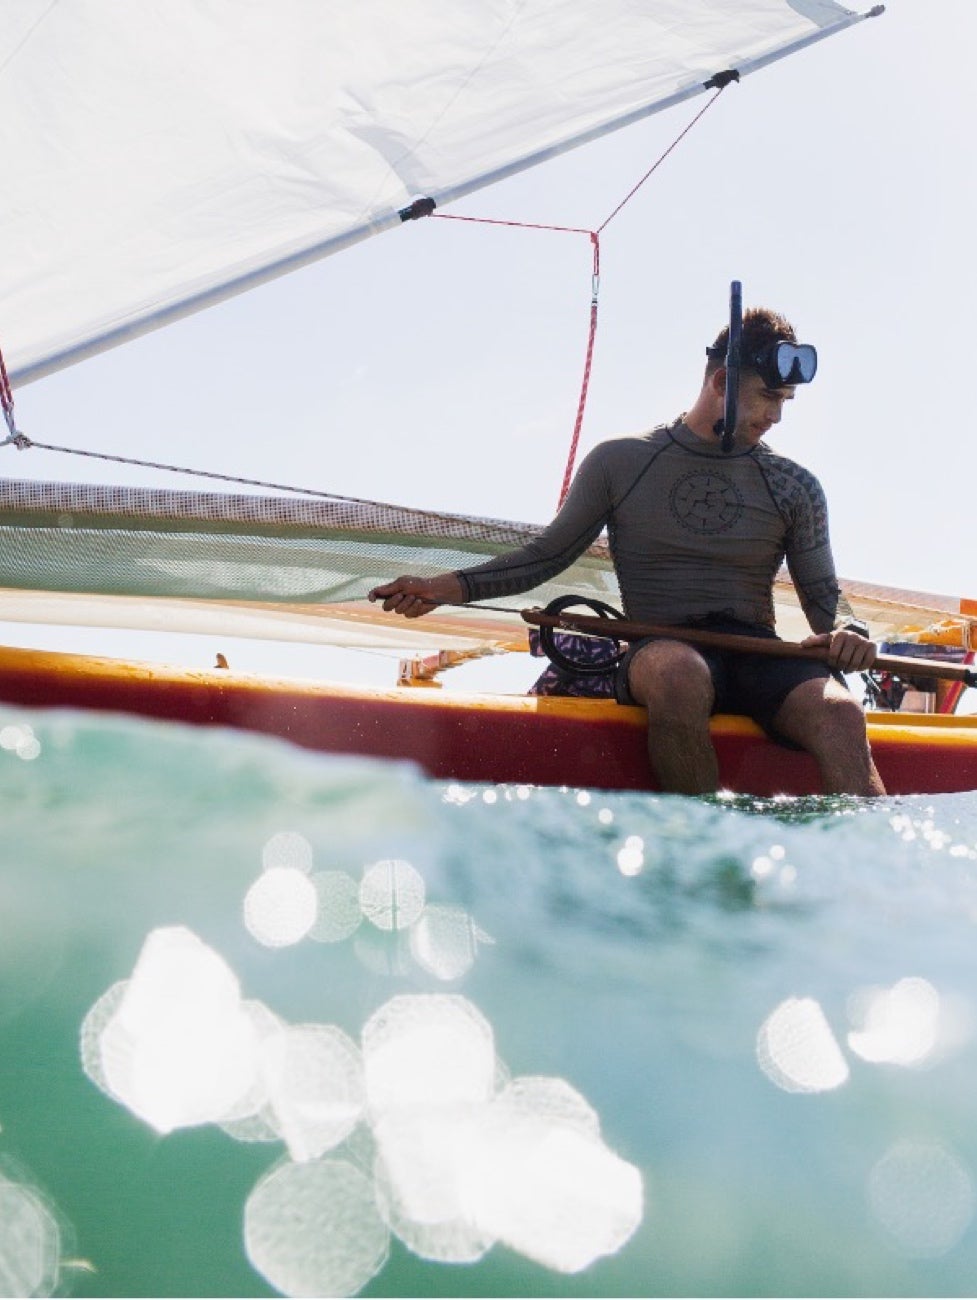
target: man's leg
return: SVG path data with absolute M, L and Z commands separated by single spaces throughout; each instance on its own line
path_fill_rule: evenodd
M 648 716 L 648 748 L 652 768 L 663 791 L 686 794 L 712 793 L 718 788 L 718 765 L 708 726 L 716 691 L 707 662 L 692 647 L 679 642 L 662 640 L 648 643 L 638 650 L 629 667 L 628 683 L 633 698 L 646 709 Z
M 852 694 L 836 679 L 829 677 L 811 679 L 796 686 L 785 699 L 773 720 L 775 730 L 813 755 L 819 767 L 825 792 L 870 796 L 885 795 L 885 789 L 874 763 L 867 738 L 864 712 Z

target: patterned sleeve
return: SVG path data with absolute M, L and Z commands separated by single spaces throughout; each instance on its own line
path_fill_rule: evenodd
M 827 502 L 821 485 L 815 476 L 792 462 L 788 462 L 792 483 L 790 520 L 786 543 L 786 562 L 807 620 L 815 633 L 827 632 L 855 620 L 855 616 L 838 583 L 829 536 Z
M 566 500 L 551 524 L 531 543 L 481 564 L 457 571 L 468 601 L 491 599 L 525 592 L 548 580 L 569 566 L 598 537 L 610 514 L 610 496 L 602 446 L 598 446 L 582 461 Z

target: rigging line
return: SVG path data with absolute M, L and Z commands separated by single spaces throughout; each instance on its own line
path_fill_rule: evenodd
M 442 220 L 449 220 L 479 224 L 504 226 L 524 229 L 593 235 L 591 231 L 585 228 L 570 227 L 552 224 L 525 222 L 512 219 L 496 219 L 461 215 L 434 211 L 430 215 L 435 218 Z
M 591 292 L 590 321 L 581 388 L 566 464 L 557 505 L 558 510 L 563 504 L 568 494 L 573 474 L 589 389 L 597 327 L 600 265 L 599 242 L 599 232 L 581 228 L 539 223 L 531 223 L 514 220 L 482 218 L 434 212 L 429 215 L 444 219 L 551 232 L 585 234 L 589 237 L 593 249 Z
M 589 389 L 598 320 L 598 310 L 600 266 L 599 232 L 590 232 L 593 252 L 592 287 L 589 329 L 582 382 L 577 411 L 557 507 L 561 508 L 568 495 L 576 459 Z
M 712 97 L 678 135 L 639 181 L 596 230 L 590 233 L 593 249 L 593 266 L 590 322 L 581 391 L 557 508 L 562 507 L 569 492 L 574 470 L 589 389 L 597 327 L 600 268 L 600 235 L 610 222 L 624 207 L 715 102 L 732 78 L 723 80 Z
M 716 91 L 712 97 L 686 126 L 629 192 L 597 228 L 597 234 L 601 234 L 613 218 L 617 216 L 638 191 L 714 104 L 729 83 L 725 82 Z
M 376 507 L 392 510 L 435 521 L 443 521 L 446 517 L 442 512 L 398 505 L 373 499 L 367 499 L 270 481 L 255 479 L 100 452 L 34 441 L 21 432 L 5 441 L 6 445 L 12 443 L 20 450 L 36 449 L 78 456 L 121 464 L 217 480 L 239 485 L 259 487 L 313 497 L 327 501 Z
M 477 612 L 491 612 L 509 615 L 522 615 L 525 605 L 502 606 L 490 603 L 465 601 L 453 602 L 446 601 L 432 604 L 432 609 L 450 609 L 455 608 Z M 600 639 L 614 639 L 613 633 L 609 631 L 606 635 L 582 630 L 575 635 L 590 636 Z M 347 603 L 354 603 L 366 601 L 376 603 L 368 596 L 350 597 Z M 614 619 L 608 619 L 608 626 L 613 627 Z M 586 603 L 585 598 L 580 597 L 581 603 Z

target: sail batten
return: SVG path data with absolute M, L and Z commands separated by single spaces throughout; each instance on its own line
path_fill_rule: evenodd
M 703 92 L 711 76 L 733 67 L 743 76 L 864 18 L 833 0 L 641 0 L 523 0 L 378 0 L 343 6 L 299 0 L 152 0 L 134 7 L 87 0 L 52 7 L 47 0 L 6 0 L 0 44 L 0 115 L 5 125 L 5 168 L 14 198 L 0 209 L 2 344 L 15 385 L 42 376 L 400 224 L 399 209 L 422 194 L 442 205 Z

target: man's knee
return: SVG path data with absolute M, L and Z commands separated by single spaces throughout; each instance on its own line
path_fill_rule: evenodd
M 662 640 L 650 643 L 640 648 L 632 660 L 629 671 L 629 688 L 634 698 L 648 710 L 650 716 L 688 721 L 710 715 L 714 697 L 714 686 L 707 662 L 692 647 L 681 643 Z
M 825 792 L 873 797 L 885 795 L 885 788 L 874 763 L 868 741 L 865 714 L 855 697 L 838 682 L 828 678 L 827 683 L 808 682 L 797 688 L 788 696 L 774 720 L 775 729 L 810 753 L 819 765 Z
M 790 739 L 814 751 L 861 744 L 866 742 L 866 721 L 863 709 L 852 693 L 833 678 L 822 680 L 811 680 L 796 688 L 786 699 L 774 719 L 775 728 Z

